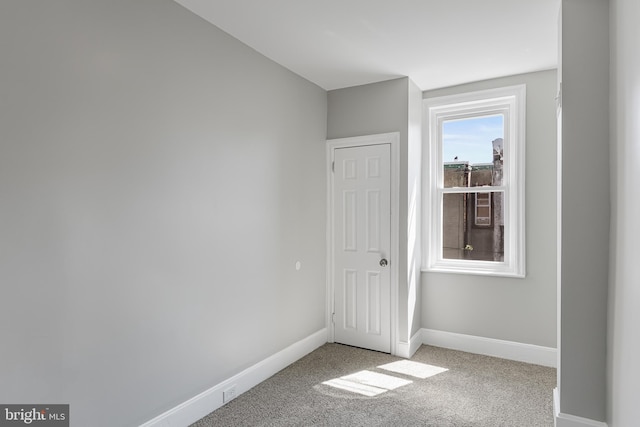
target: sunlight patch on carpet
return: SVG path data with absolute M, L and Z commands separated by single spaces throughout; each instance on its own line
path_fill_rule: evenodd
M 328 381 L 322 383 L 335 388 L 336 388 L 359 394 L 366 396 L 371 397 L 381 394 L 387 391 L 387 390 L 361 384 L 339 378 Z
M 412 381 L 403 379 L 388 375 L 365 370 L 339 378 L 323 382 L 323 384 L 333 387 L 367 396 L 372 397 L 408 384 L 412 383 Z
M 378 368 L 392 372 L 398 373 L 423 379 L 448 371 L 448 369 L 427 364 L 406 360 L 400 360 L 398 361 L 379 366 Z

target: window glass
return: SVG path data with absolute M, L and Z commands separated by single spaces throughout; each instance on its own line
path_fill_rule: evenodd
M 504 204 L 501 203 L 503 196 L 502 192 L 492 192 L 488 193 L 444 193 L 443 198 L 442 246 L 442 255 L 444 259 L 450 259 L 492 261 L 500 262 L 504 261 Z M 496 209 L 492 209 L 492 201 L 498 201 Z

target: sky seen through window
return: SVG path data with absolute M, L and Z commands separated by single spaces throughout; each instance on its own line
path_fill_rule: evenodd
M 492 141 L 498 138 L 504 138 L 504 115 L 495 115 L 470 118 L 458 120 L 451 120 L 443 122 L 443 162 L 467 161 L 471 164 L 484 163 L 489 163 L 493 162 L 493 156 Z

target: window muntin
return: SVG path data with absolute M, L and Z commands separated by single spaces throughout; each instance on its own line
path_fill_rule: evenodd
M 423 270 L 503 275 L 524 277 L 524 102 L 525 90 L 524 86 L 506 88 L 425 100 L 425 164 L 430 168 L 424 175 L 425 195 L 424 199 L 425 225 Z

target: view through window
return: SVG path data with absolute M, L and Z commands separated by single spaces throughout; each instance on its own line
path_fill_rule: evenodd
M 442 126 L 443 209 L 442 240 L 443 259 L 467 259 L 500 262 L 504 260 L 504 217 L 503 192 L 494 190 L 502 185 L 504 133 L 504 115 L 490 115 L 476 117 L 443 121 Z M 466 188 L 464 193 L 459 191 Z

